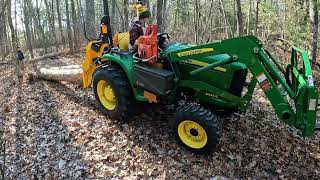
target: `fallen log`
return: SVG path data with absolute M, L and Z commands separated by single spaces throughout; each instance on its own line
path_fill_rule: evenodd
M 37 57 L 27 60 L 29 62 L 34 62 L 45 59 L 50 58 L 51 58 L 65 54 L 67 52 L 53 52 L 55 53 L 51 53 L 41 56 Z
M 72 65 L 68 66 L 64 66 L 47 68 L 41 68 L 36 70 L 36 71 L 29 75 L 30 76 L 31 74 L 31 79 L 37 78 L 35 79 L 41 79 L 53 81 L 65 81 L 82 85 L 82 74 L 83 70 L 82 70 L 81 66 L 77 65 Z

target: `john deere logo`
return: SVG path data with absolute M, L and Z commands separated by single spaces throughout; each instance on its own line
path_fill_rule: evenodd
M 209 52 L 213 52 L 215 50 L 212 48 L 203 48 L 201 49 L 196 49 L 182 52 L 178 53 L 177 54 L 178 57 L 182 57 L 187 56 L 198 54 Z

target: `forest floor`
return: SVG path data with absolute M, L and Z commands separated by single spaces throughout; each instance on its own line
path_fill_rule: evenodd
M 81 63 L 82 56 L 73 56 L 44 60 L 25 67 L 25 75 L 22 79 L 18 79 L 14 72 L 14 66 L 10 64 L 1 64 L 0 69 L 0 124 L 4 129 L 4 137 L 6 141 L 6 167 L 5 171 L 7 179 L 143 179 L 191 179 L 208 178 L 220 176 L 231 178 L 275 178 L 284 179 L 288 178 L 309 179 L 316 179 L 320 177 L 320 132 L 315 137 L 304 139 L 297 135 L 297 132 L 278 120 L 270 104 L 265 98 L 262 91 L 257 90 L 248 112 L 244 114 L 235 114 L 224 118 L 224 123 L 223 135 L 217 152 L 210 155 L 197 155 L 188 151 L 177 144 L 170 128 L 169 123 L 174 111 L 170 105 L 164 107 L 160 114 L 147 113 L 135 116 L 125 122 L 112 120 L 101 113 L 98 109 L 91 91 L 70 83 L 61 83 L 30 79 L 26 74 L 33 71 L 35 66 L 54 66 Z

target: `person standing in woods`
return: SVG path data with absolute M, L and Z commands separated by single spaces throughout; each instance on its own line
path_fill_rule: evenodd
M 130 36 L 130 49 L 136 49 L 138 42 L 139 41 L 137 41 L 139 37 L 144 35 L 148 25 L 151 14 L 149 10 L 145 7 L 140 4 L 137 4 L 135 8 L 137 11 L 137 17 L 132 20 L 130 30 L 129 32 Z
M 23 71 L 24 67 L 24 60 L 25 58 L 23 53 L 21 49 L 19 48 L 21 47 L 17 47 L 17 57 L 19 65 L 19 69 L 20 67 Z

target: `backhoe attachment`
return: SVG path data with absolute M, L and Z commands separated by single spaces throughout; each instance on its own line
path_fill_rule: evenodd
M 93 73 L 95 70 L 98 63 L 94 61 L 101 59 L 99 59 L 105 51 L 108 48 L 113 46 L 113 42 L 111 28 L 108 2 L 107 0 L 103 0 L 104 14 L 102 18 L 101 19 L 100 30 L 100 34 L 98 39 L 94 40 L 89 40 L 89 41 L 86 47 L 86 56 L 81 65 L 83 70 L 82 76 L 83 82 L 83 87 L 86 88 L 90 87 L 92 82 L 92 77 Z

